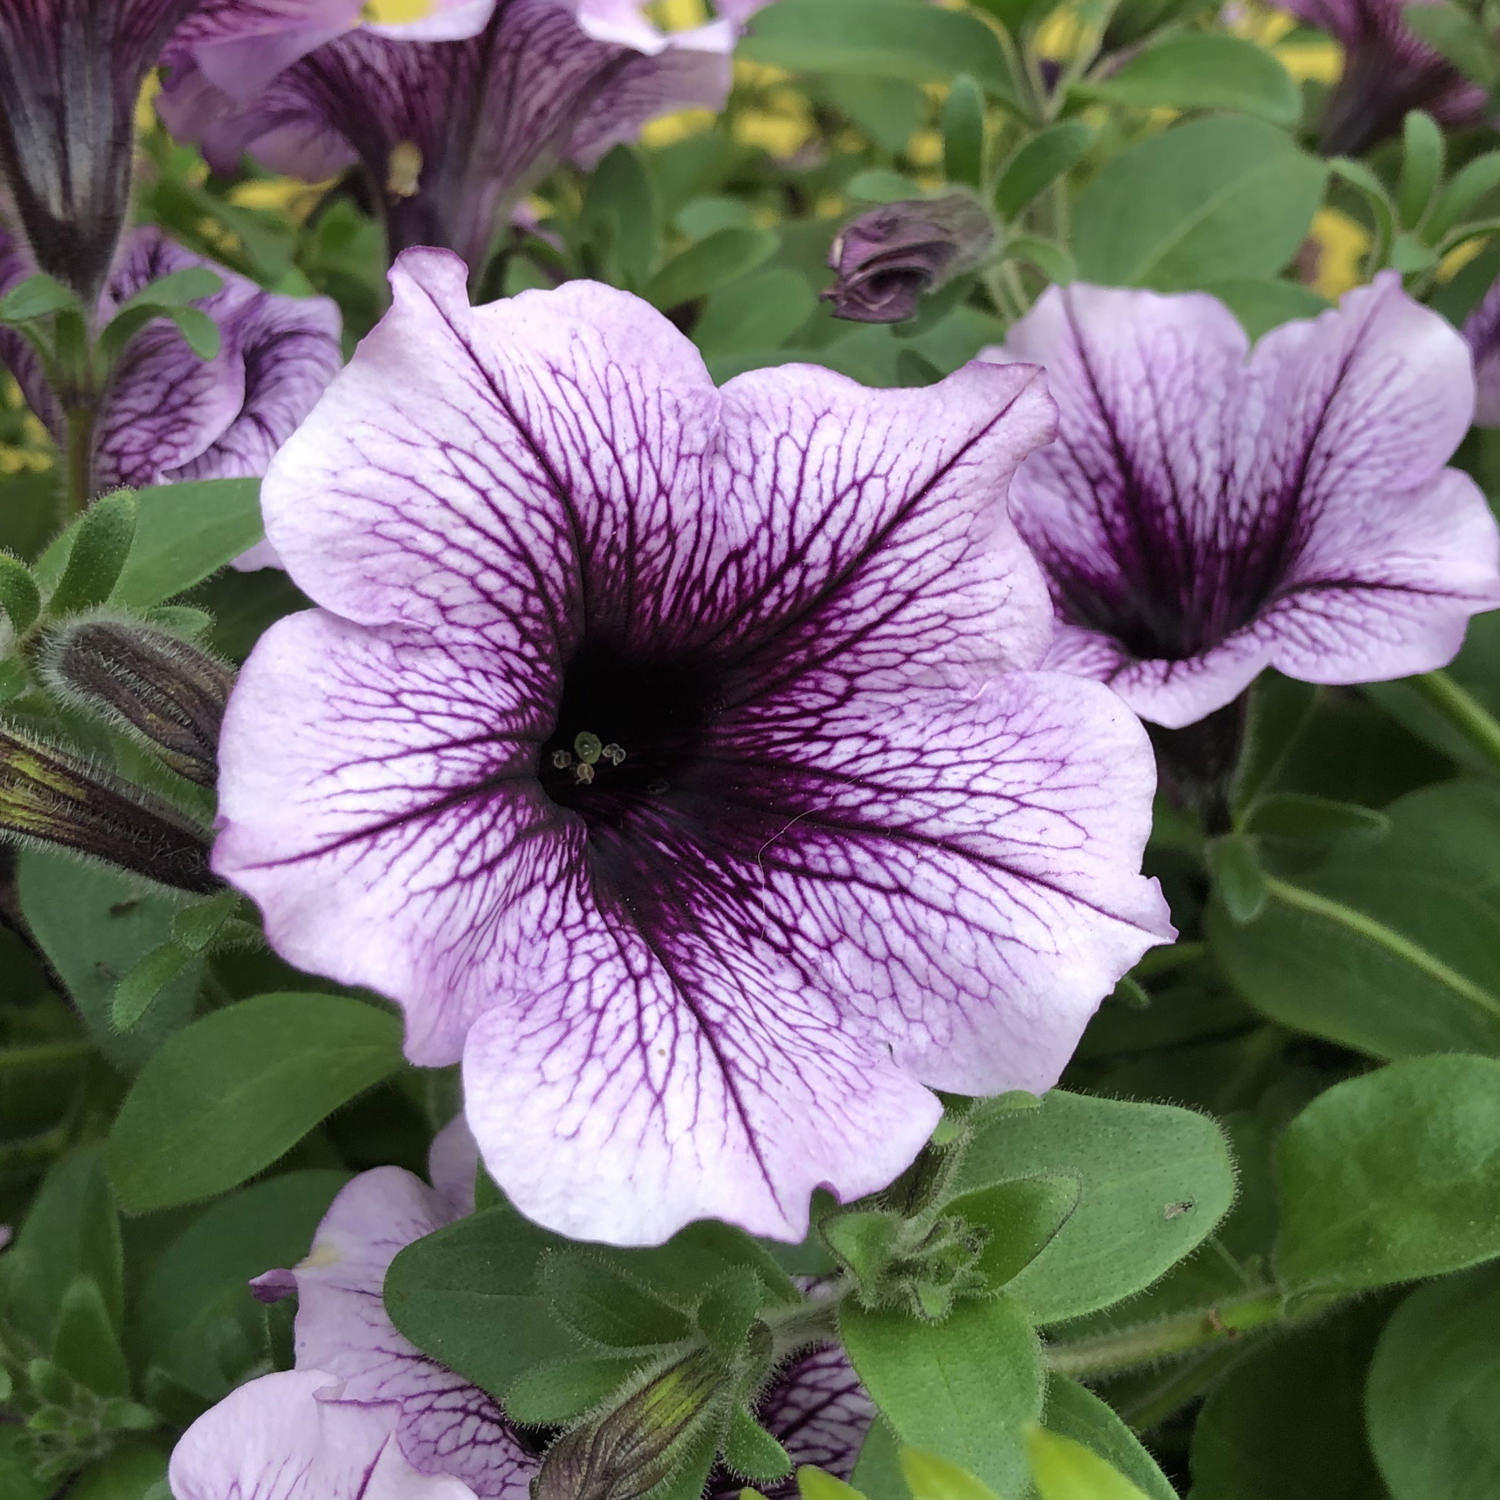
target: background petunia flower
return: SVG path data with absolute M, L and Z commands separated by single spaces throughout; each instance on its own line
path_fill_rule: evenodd
M 758 1232 L 800 1239 L 814 1186 L 853 1198 L 886 1185 L 916 1154 L 940 1113 L 926 1086 L 978 1093 L 1052 1085 L 1098 999 L 1169 926 L 1159 891 L 1138 875 L 1154 775 L 1143 730 L 1113 695 L 1064 675 L 1034 675 L 1052 631 L 1045 585 L 1003 510 L 1013 468 L 1054 431 L 1039 372 L 972 365 L 927 391 L 872 391 L 812 366 L 752 372 L 716 391 L 695 348 L 663 317 L 633 296 L 585 282 L 470 309 L 462 263 L 443 252 L 408 252 L 393 271 L 394 307 L 274 463 L 262 491 L 269 536 L 296 582 L 322 608 L 273 625 L 241 675 L 224 724 L 217 870 L 260 903 L 271 943 L 295 964 L 387 993 L 406 1009 L 408 1056 L 425 1065 L 464 1060 L 468 1114 L 490 1170 L 523 1213 L 574 1237 L 655 1243 L 695 1218 L 718 1216 Z
M 1234 700 L 1265 666 L 1313 683 L 1380 681 L 1440 667 L 1458 651 L 1470 615 L 1500 605 L 1500 536 L 1483 496 L 1468 475 L 1443 466 L 1470 425 L 1475 390 L 1467 349 L 1446 321 L 1405 296 L 1396 273 L 1384 273 L 1317 319 L 1281 325 L 1250 350 L 1243 330 L 1225 306 L 1203 293 L 1172 295 L 1078 285 L 1050 289 L 989 358 L 1042 363 L 1061 411 L 1060 441 L 1026 461 L 1012 489 L 1012 514 L 1047 572 L 1061 624 L 1050 663 L 1110 683 L 1142 717 L 1170 728 L 1187 726 Z
M 391 252 L 418 244 L 451 248 L 479 267 L 497 223 L 508 216 L 535 182 L 565 158 L 588 165 L 657 115 L 693 104 L 717 108 L 728 93 L 734 30 L 727 21 L 666 36 L 644 22 L 636 6 L 605 5 L 605 0 L 503 0 L 482 32 L 467 41 L 413 42 L 379 34 L 369 26 L 346 32 L 282 71 L 250 100 L 239 104 L 212 84 L 189 56 L 175 61 L 159 109 L 175 133 L 201 142 L 209 161 L 228 170 L 247 152 L 273 170 L 316 182 L 358 164 L 385 216 Z
M 148 324 L 132 337 L 100 397 L 93 430 L 92 491 L 123 485 L 132 487 L 186 480 L 254 476 L 263 473 L 273 453 L 308 412 L 342 363 L 339 310 L 329 298 L 294 298 L 265 291 L 246 278 L 184 250 L 152 227 L 129 234 L 98 304 L 101 326 L 134 294 L 157 278 L 190 267 L 206 267 L 222 278 L 223 288 L 196 304 L 220 327 L 221 347 L 214 359 L 204 360 L 192 351 L 174 325 L 161 318 Z M 61 442 L 65 416 L 30 346 L 16 332 L 0 328 L 0 362 L 15 374 L 31 408 Z M 26 257 L 0 233 L 0 294 L 30 273 Z M 239 560 L 243 566 L 263 566 L 275 557 L 262 544 Z
M 134 110 L 141 87 L 173 27 L 191 10 L 195 0 L 5 0 L 0 6 L 0 173 L 37 266 L 77 291 L 86 306 L 92 307 L 102 290 L 124 223 L 130 190 Z
M 1408 5 L 1434 3 L 1439 0 L 1283 0 L 1285 8 L 1306 22 L 1330 33 L 1344 46 L 1343 70 L 1327 101 L 1320 129 L 1320 148 L 1326 155 L 1357 154 L 1399 130 L 1408 111 L 1424 110 L 1446 127 L 1479 125 L 1493 114 L 1486 88 L 1468 78 L 1412 31 L 1403 14 Z
M 1473 358 L 1476 396 L 1473 421 L 1477 427 L 1500 427 L 1500 279 L 1491 287 L 1479 305 L 1464 323 L 1462 333 Z
M 938 199 L 885 203 L 858 216 L 837 234 L 830 250 L 829 265 L 836 273 L 836 284 L 822 295 L 832 303 L 835 317 L 873 323 L 899 322 L 915 316 L 922 295 L 942 285 L 946 280 L 985 261 L 997 245 L 996 231 L 988 214 L 971 196 L 955 193 Z
M 252 1283 L 263 1301 L 296 1294 L 295 1374 L 273 1374 L 248 1383 L 199 1419 L 179 1443 L 172 1459 L 171 1480 L 176 1500 L 230 1500 L 237 1492 L 265 1500 L 324 1500 L 324 1489 L 279 1488 L 304 1469 L 319 1475 L 329 1494 L 361 1496 L 351 1484 L 379 1455 L 392 1500 L 526 1500 L 541 1463 L 535 1443 L 523 1444 L 496 1401 L 416 1349 L 394 1327 L 384 1309 L 382 1290 L 389 1264 L 401 1249 L 471 1209 L 476 1150 L 459 1120 L 434 1142 L 431 1188 L 401 1168 L 386 1167 L 363 1173 L 343 1189 L 328 1210 L 305 1260 L 293 1270 L 269 1272 Z M 757 1416 L 800 1463 L 816 1463 L 847 1479 L 873 1418 L 873 1408 L 841 1350 L 823 1347 L 797 1355 L 776 1372 L 757 1405 Z M 717 1472 L 709 1487 L 712 1496 L 737 1497 L 743 1484 Z M 795 1495 L 794 1483 L 766 1488 L 768 1500 Z M 466 1180 L 458 1165 L 467 1156 Z

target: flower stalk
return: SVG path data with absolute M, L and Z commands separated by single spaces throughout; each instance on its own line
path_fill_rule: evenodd
M 1500 770 L 1500 722 L 1446 671 L 1438 670 L 1408 678 L 1410 686 L 1494 769 Z

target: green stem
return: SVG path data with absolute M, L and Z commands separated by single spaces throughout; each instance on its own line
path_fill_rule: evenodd
M 74 405 L 67 409 L 65 423 L 66 486 L 63 497 L 65 522 L 82 513 L 87 507 L 93 492 L 92 454 L 93 446 L 94 412 L 90 406 Z
M 79 1039 L 0 1049 L 0 1073 L 50 1066 L 87 1057 L 93 1052 L 92 1044 L 85 1039 Z
M 1043 1352 L 1049 1369 L 1080 1379 L 1094 1379 L 1231 1343 L 1244 1335 L 1284 1320 L 1283 1295 L 1267 1285 L 1209 1306 L 1112 1332 L 1048 1344 Z
M 793 1305 L 784 1310 L 771 1309 L 762 1313 L 761 1318 L 772 1330 L 774 1356 L 779 1359 L 810 1344 L 837 1340 L 837 1306 L 850 1288 L 844 1285 L 832 1294 L 815 1302 L 805 1302 Z
M 1475 698 L 1444 671 L 1439 670 L 1407 679 L 1409 685 L 1486 759 L 1495 770 L 1500 771 L 1500 723 Z

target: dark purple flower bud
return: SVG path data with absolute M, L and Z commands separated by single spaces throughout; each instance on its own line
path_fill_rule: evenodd
M 206 834 L 172 806 L 68 752 L 25 738 L 12 730 L 0 728 L 0 839 L 24 843 L 34 841 L 71 850 L 175 888 L 206 894 L 221 887 L 208 868 Z
M 1403 14 L 1408 4 L 1437 3 L 1433 0 L 1287 0 L 1285 8 L 1305 21 L 1330 33 L 1344 46 L 1344 70 L 1328 101 L 1320 131 L 1320 149 L 1324 155 L 1355 155 L 1400 130 L 1406 113 L 1423 109 L 1444 127 L 1476 125 L 1492 115 L 1487 89 L 1465 77 L 1435 49 L 1421 41 L 1408 25 Z
M 82 618 L 68 621 L 49 636 L 42 653 L 42 671 L 58 696 L 105 719 L 140 742 L 180 775 L 203 786 L 214 786 L 219 729 L 234 676 L 230 668 L 201 649 L 137 621 Z
M 822 295 L 834 304 L 835 317 L 871 323 L 894 323 L 913 317 L 921 297 L 957 274 L 981 264 L 996 247 L 996 231 L 987 213 L 970 197 L 956 193 L 940 199 L 894 202 L 870 210 L 852 221 L 834 240 L 828 264 L 837 274 L 836 284 Z
M 103 286 L 124 222 L 130 189 L 133 113 L 141 86 L 171 31 L 193 7 L 196 0 L 0 0 L 0 170 L 39 268 L 77 291 L 88 308 L 93 306 Z

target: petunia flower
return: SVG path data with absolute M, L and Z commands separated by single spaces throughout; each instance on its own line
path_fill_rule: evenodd
M 541 1463 L 536 1442 L 523 1442 L 495 1400 L 415 1348 L 398 1332 L 385 1312 L 381 1290 L 390 1261 L 404 1246 L 452 1221 L 472 1206 L 473 1146 L 469 1140 L 467 1194 L 430 1187 L 399 1167 L 379 1168 L 356 1177 L 334 1200 L 304 1261 L 293 1270 L 269 1272 L 252 1284 L 263 1301 L 296 1293 L 295 1371 L 264 1376 L 240 1388 L 193 1424 L 173 1453 L 169 1480 L 176 1500 L 228 1500 L 247 1493 L 259 1500 L 357 1500 L 368 1493 L 389 1500 L 526 1500 Z M 873 1417 L 873 1408 L 841 1350 L 823 1347 L 796 1356 L 774 1376 L 756 1408 L 759 1417 L 799 1463 L 816 1463 L 847 1479 Z M 434 1144 L 453 1161 L 465 1155 L 461 1120 Z M 716 1473 L 710 1495 L 736 1498 L 743 1485 Z M 385 1488 L 363 1492 L 357 1482 L 374 1465 Z M 768 1500 L 790 1499 L 795 1485 L 768 1487 Z M 319 1482 L 309 1490 L 296 1488 L 311 1473 Z
M 1050 663 L 1109 683 L 1141 716 L 1171 729 L 1190 725 L 1236 699 L 1265 666 L 1311 683 L 1348 684 L 1390 679 L 1440 667 L 1458 651 L 1469 616 L 1500 604 L 1500 536 L 1483 496 L 1468 475 L 1443 466 L 1471 423 L 1474 383 L 1467 349 L 1447 322 L 1405 296 L 1396 273 L 1385 273 L 1320 317 L 1274 328 L 1253 349 L 1229 309 L 1210 296 L 1072 286 L 1050 289 L 989 358 L 1043 363 L 1061 412 L 1060 441 L 1026 461 L 1012 489 L 1012 514 L 1047 572 L 1061 624 Z
M 166 319 L 150 322 L 130 340 L 99 400 L 93 431 L 91 492 L 195 479 L 255 476 L 263 473 L 274 451 L 308 412 L 341 364 L 339 312 L 328 298 L 294 298 L 264 291 L 251 281 L 178 247 L 153 227 L 130 233 L 99 301 L 98 321 L 103 325 L 124 302 L 155 279 L 189 267 L 208 267 L 223 279 L 224 287 L 198 304 L 220 327 L 220 350 L 212 360 L 200 359 Z M 0 329 L 0 362 L 15 374 L 31 408 L 61 442 L 65 416 L 31 348 L 13 331 Z M 0 294 L 30 273 L 26 257 L 0 233 Z M 274 558 L 262 544 L 240 559 L 243 566 L 262 566 Z
M 1283 0 L 1285 8 L 1306 22 L 1330 33 L 1344 46 L 1343 71 L 1328 100 L 1321 125 L 1319 146 L 1326 155 L 1357 154 L 1400 130 L 1406 113 L 1421 109 L 1449 128 L 1480 124 L 1492 115 L 1487 89 L 1467 77 L 1412 31 L 1403 14 L 1410 4 L 1436 3 L 1440 0 Z
M 172 28 L 190 11 L 196 0 L 4 0 L 0 5 L 0 174 L 37 265 L 80 294 L 85 306 L 92 306 L 102 290 L 125 219 L 130 190 L 134 109 L 142 85 Z
M 939 199 L 905 201 L 880 205 L 859 215 L 839 232 L 831 247 L 829 265 L 836 273 L 836 284 L 822 295 L 833 304 L 835 317 L 871 323 L 893 323 L 914 317 L 923 295 L 986 260 L 998 243 L 994 226 L 987 212 L 968 194 L 952 194 Z
M 1474 311 L 1464 323 L 1462 333 L 1473 359 L 1476 393 L 1474 424 L 1481 427 L 1500 427 L 1500 280 L 1497 280 Z
M 246 152 L 273 170 L 316 182 L 358 165 L 384 212 L 392 255 L 414 244 L 452 248 L 478 267 L 497 224 L 513 212 L 534 183 L 566 157 L 588 166 L 655 116 L 690 105 L 718 107 L 728 92 L 734 29 L 727 21 L 667 36 L 642 20 L 639 6 L 607 0 L 504 0 L 482 32 L 467 41 L 421 42 L 394 39 L 363 26 L 319 47 L 240 105 L 212 83 L 191 56 L 177 56 L 159 108 L 175 134 L 199 141 L 210 161 L 227 170 Z
M 262 491 L 269 538 L 317 609 L 274 624 L 241 674 L 224 723 L 217 870 L 259 902 L 271 943 L 294 964 L 390 995 L 406 1010 L 408 1056 L 427 1066 L 463 1060 L 469 1117 L 491 1172 L 522 1213 L 572 1236 L 649 1244 L 704 1216 L 800 1240 L 814 1186 L 853 1198 L 887 1185 L 913 1158 L 941 1113 L 927 1086 L 971 1093 L 1052 1085 L 1098 999 L 1170 927 L 1158 889 L 1137 875 L 1154 776 L 1143 730 L 1111 694 L 1066 676 L 1035 675 L 1052 629 L 1044 581 L 1003 513 L 1011 471 L 1054 430 L 1040 372 L 972 365 L 926 391 L 872 391 L 813 366 L 752 372 L 716 391 L 696 350 L 664 317 L 630 295 L 584 281 L 471 310 L 458 258 L 425 250 L 405 254 L 392 274 L 395 305 L 272 466 Z

